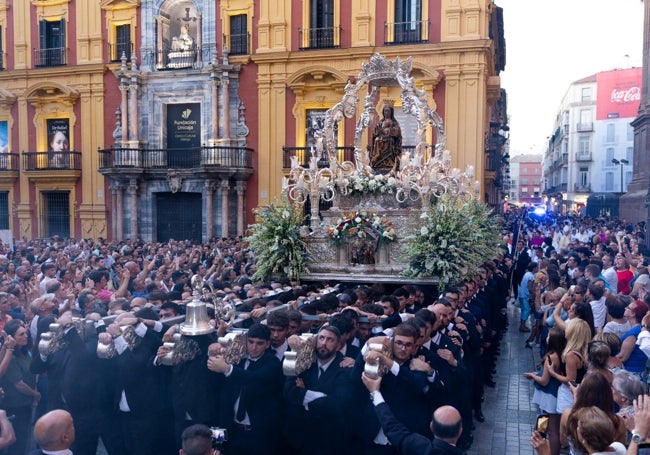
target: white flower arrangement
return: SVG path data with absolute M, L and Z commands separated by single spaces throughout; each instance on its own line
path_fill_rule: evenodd
M 416 278 L 438 277 L 441 284 L 455 283 L 474 277 L 482 263 L 496 256 L 499 239 L 500 221 L 485 204 L 475 200 L 466 202 L 444 195 L 436 204 L 421 214 L 418 226 L 405 239 L 402 259 L 409 264 L 403 275 Z
M 390 194 L 395 194 L 397 187 L 397 181 L 394 177 L 381 174 L 374 175 L 357 176 L 348 178 L 343 178 L 335 180 L 335 185 L 343 195 L 348 195 L 356 192 L 361 193 Z
M 255 253 L 257 270 L 252 279 L 269 279 L 275 272 L 292 279 L 300 279 L 301 275 L 308 272 L 306 264 L 307 254 L 307 245 L 305 238 L 309 236 L 309 231 L 303 224 L 305 218 L 300 207 L 293 207 L 285 198 L 279 206 L 272 204 L 254 212 L 258 217 L 258 223 L 249 226 L 250 235 L 246 239 L 250 247 Z

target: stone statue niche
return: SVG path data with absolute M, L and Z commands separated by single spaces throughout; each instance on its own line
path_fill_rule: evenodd
M 167 64 L 167 68 L 173 69 L 188 68 L 193 66 L 196 60 L 197 54 L 197 34 L 200 33 L 197 17 L 191 15 L 189 7 L 186 7 L 184 13 L 175 18 L 170 21 L 169 33 L 171 37 L 168 42 Z

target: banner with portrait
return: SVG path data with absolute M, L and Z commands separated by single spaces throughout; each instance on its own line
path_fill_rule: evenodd
M 47 142 L 48 151 L 69 151 L 69 142 L 70 134 L 69 119 L 48 119 L 46 123 L 48 144 Z

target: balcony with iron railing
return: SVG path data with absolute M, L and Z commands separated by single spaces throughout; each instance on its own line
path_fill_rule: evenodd
M 250 33 L 240 34 L 223 35 L 223 42 L 228 50 L 228 54 L 232 56 L 241 55 L 246 55 L 250 54 Z
M 591 192 L 590 184 L 585 184 L 575 183 L 574 188 L 576 193 L 587 193 Z
M 6 69 L 6 52 L 4 52 L 0 51 L 0 71 Z
M 19 170 L 19 155 L 15 153 L 0 153 L 0 173 L 8 171 L 14 172 Z
M 134 43 L 128 42 L 109 43 L 109 56 L 110 62 L 120 62 L 124 55 L 129 62 L 134 50 Z
M 178 149 L 113 148 L 99 150 L 99 168 L 103 170 L 126 168 L 157 169 L 186 169 L 211 168 L 217 170 L 252 170 L 252 149 L 244 147 L 203 146 L 201 147 Z
M 429 28 L 430 24 L 428 20 L 426 21 L 415 21 L 388 23 L 384 23 L 384 45 L 390 45 L 426 43 L 429 41 Z
M 297 147 L 283 146 L 283 169 L 291 169 L 291 157 L 298 156 L 298 163 L 302 166 L 308 166 L 311 155 L 312 147 Z M 338 162 L 349 161 L 354 162 L 354 146 L 343 146 L 341 147 L 336 147 L 337 157 Z M 318 164 L 319 167 L 325 167 L 329 166 L 328 158 L 326 154 L 319 157 Z M 410 145 L 402 146 L 401 151 L 411 154 L 415 151 L 415 146 Z M 427 153 L 430 153 L 433 148 L 430 144 L 427 148 Z
M 71 151 L 50 151 L 46 152 L 22 152 L 23 170 L 28 171 L 81 171 L 81 152 Z
M 340 40 L 341 26 L 336 26 L 334 27 L 312 28 L 303 29 L 299 27 L 299 50 L 325 49 L 338 48 L 340 45 Z
M 590 123 L 577 123 L 576 128 L 577 132 L 592 132 L 594 127 L 593 126 L 593 122 L 588 122 Z
M 591 152 L 582 152 L 576 154 L 575 159 L 578 162 L 588 162 L 592 161 L 592 157 Z
M 66 58 L 67 56 L 66 48 L 62 47 L 58 47 L 52 48 L 33 49 L 33 63 L 35 67 L 46 67 L 63 66 L 67 64 Z
M 298 161 L 301 166 L 308 166 L 309 160 L 311 156 L 312 147 L 289 147 L 285 146 L 283 149 L 283 169 L 291 169 L 291 158 L 295 156 L 298 158 Z M 336 147 L 338 162 L 349 161 L 354 161 L 354 147 L 350 146 Z M 319 167 L 326 167 L 330 165 L 327 159 L 327 155 L 325 155 L 319 159 L 318 164 Z

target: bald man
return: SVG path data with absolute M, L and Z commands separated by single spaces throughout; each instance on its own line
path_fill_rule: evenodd
M 72 455 L 70 448 L 75 438 L 75 430 L 72 417 L 67 411 L 56 409 L 45 414 L 37 420 L 34 426 L 34 437 L 40 449 L 32 450 L 29 455 L 66 454 Z
M 392 445 L 397 448 L 401 455 L 432 455 L 436 454 L 461 455 L 466 454 L 456 444 L 462 432 L 462 422 L 460 413 L 453 406 L 442 406 L 435 410 L 430 424 L 430 428 L 434 436 L 433 441 L 417 433 L 411 433 L 406 426 L 396 419 L 380 392 L 381 376 L 376 379 L 371 378 L 364 372 L 362 376 L 362 381 L 370 393 L 381 426 L 386 436 Z

